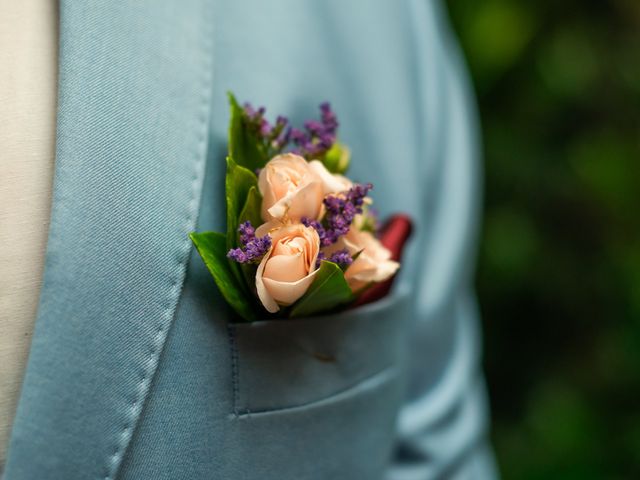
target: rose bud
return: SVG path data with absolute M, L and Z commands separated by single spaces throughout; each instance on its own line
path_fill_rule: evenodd
M 346 235 L 342 236 L 334 245 L 325 249 L 324 254 L 328 256 L 335 252 L 346 249 L 351 256 L 358 256 L 345 271 L 345 278 L 352 290 L 356 292 L 372 283 L 382 282 L 393 276 L 400 266 L 398 262 L 392 260 L 392 253 L 369 231 L 359 230 L 356 226 L 360 221 L 355 221 Z
M 260 172 L 258 182 L 258 187 L 263 199 L 261 211 L 262 219 L 266 222 L 274 220 L 297 222 L 303 217 L 317 219 L 322 211 L 323 189 L 322 180 L 303 157 L 290 153 L 278 155 L 271 159 Z
M 379 237 L 380 243 L 389 251 L 391 259 L 397 262 L 401 260 L 402 253 L 405 245 L 412 232 L 412 221 L 405 215 L 398 214 L 391 217 L 381 229 Z M 374 284 L 361 295 L 354 304 L 354 306 L 362 305 L 376 301 L 386 296 L 390 290 L 395 276 L 392 276 L 383 282 Z
M 271 225 L 265 224 L 258 229 L 256 233 L 261 236 L 268 232 L 272 241 L 272 247 L 263 258 L 258 267 L 256 275 L 256 286 L 258 297 L 265 308 L 272 313 L 277 312 L 281 306 L 289 306 L 305 294 L 317 274 L 316 263 L 320 247 L 320 242 L 318 234 L 315 229 L 299 224 L 289 225 L 271 229 Z

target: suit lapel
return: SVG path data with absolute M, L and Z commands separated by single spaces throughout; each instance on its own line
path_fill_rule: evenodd
M 115 478 L 147 395 L 181 293 L 190 247 L 187 234 L 195 228 L 207 146 L 211 79 L 210 1 L 200 0 L 154 2 L 150 0 L 109 2 L 61 0 L 59 95 L 56 168 L 51 223 L 40 306 L 26 376 L 14 425 L 5 473 L 6 478 Z

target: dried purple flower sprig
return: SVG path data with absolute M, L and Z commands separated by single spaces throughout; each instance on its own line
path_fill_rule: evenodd
M 325 252 L 319 252 L 316 262 L 316 268 L 319 268 L 321 261 L 326 260 L 337 264 L 342 267 L 350 266 L 353 262 L 353 259 L 348 250 L 346 249 L 342 249 L 337 251 L 332 254 L 327 258 Z
M 262 107 L 255 109 L 251 104 L 247 103 L 243 107 L 249 129 L 260 139 L 269 156 L 283 152 L 288 145 L 293 144 L 291 152 L 302 156 L 309 160 L 318 158 L 325 154 L 335 144 L 339 124 L 336 116 L 328 102 L 320 104 L 320 120 L 309 120 L 304 123 L 304 130 L 291 127 L 288 118 L 281 116 L 277 117 L 275 124 L 271 125 L 265 117 L 266 109 Z
M 271 238 L 268 234 L 261 237 L 255 237 L 255 230 L 250 221 L 246 221 L 239 226 L 238 231 L 240 234 L 240 243 L 241 247 L 229 250 L 227 257 L 232 260 L 242 264 L 259 262 L 272 246 Z
M 288 143 L 291 130 L 288 119 L 283 116 L 278 116 L 274 125 L 271 125 L 265 117 L 266 110 L 264 106 L 256 109 L 249 103 L 246 102 L 243 109 L 249 130 L 253 132 L 262 142 L 267 154 L 271 156 L 281 152 Z
M 334 145 L 339 124 L 336 116 L 328 102 L 325 102 L 320 105 L 321 117 L 320 121 L 313 120 L 309 120 L 304 123 L 305 131 L 294 128 L 291 131 L 291 140 L 297 146 L 291 151 L 309 159 L 317 158 L 325 154 Z
M 323 201 L 326 209 L 326 213 L 323 222 L 306 218 L 301 220 L 304 225 L 308 227 L 313 227 L 317 232 L 320 238 L 321 246 L 325 247 L 332 245 L 337 242 L 339 238 L 347 233 L 356 215 L 363 213 L 363 207 L 366 196 L 373 187 L 369 182 L 368 184 L 354 184 L 345 194 L 339 195 L 329 195 Z

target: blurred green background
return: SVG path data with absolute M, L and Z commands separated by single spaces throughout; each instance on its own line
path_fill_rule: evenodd
M 485 219 L 477 280 L 485 330 L 485 364 L 492 402 L 493 440 L 502 475 L 508 479 L 640 479 L 640 0 L 582 1 L 449 0 L 448 6 L 474 79 L 482 121 L 486 171 Z

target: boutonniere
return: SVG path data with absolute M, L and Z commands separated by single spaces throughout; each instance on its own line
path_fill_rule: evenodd
M 278 117 L 272 125 L 265 119 L 265 108 L 255 109 L 246 103 L 242 108 L 230 93 L 231 114 L 225 180 L 227 224 L 227 233 L 210 232 L 194 233 L 189 235 L 225 299 L 240 317 L 248 322 L 267 317 L 300 317 L 334 310 L 378 298 L 388 290 L 392 278 L 400 267 L 397 247 L 405 242 L 410 230 L 410 221 L 399 215 L 382 230 L 388 245 L 379 237 L 380 232 L 370 193 L 373 187 L 370 183 L 355 183 L 345 175 L 350 163 L 350 150 L 337 140 L 338 121 L 328 102 L 320 105 L 320 119 L 305 121 L 303 129 L 293 128 L 285 117 Z

